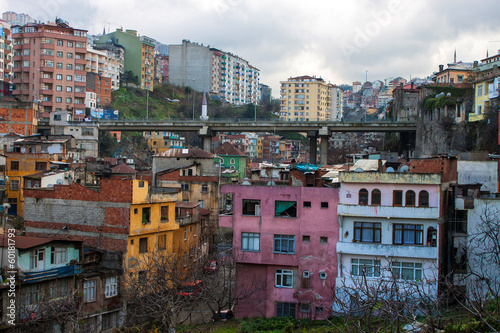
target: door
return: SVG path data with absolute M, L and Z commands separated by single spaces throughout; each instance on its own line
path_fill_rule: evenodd
M 45 260 L 45 249 L 39 249 L 38 252 L 38 257 L 37 266 L 38 270 L 43 270 L 45 269 L 44 264 Z

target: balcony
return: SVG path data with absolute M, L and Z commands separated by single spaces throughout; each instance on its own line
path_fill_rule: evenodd
M 85 107 L 86 107 L 84 103 L 75 103 L 74 106 L 76 109 L 85 109 Z
M 40 77 L 40 82 L 45 83 L 53 83 L 54 79 L 52 78 L 46 78 L 42 77 L 41 79 Z M 29 82 L 29 79 L 25 79 L 24 82 Z
M 222 227 L 227 227 L 232 228 L 233 226 L 233 216 L 231 215 L 224 215 L 220 214 L 219 217 L 219 226 Z
M 14 84 L 18 84 L 22 82 L 23 81 L 26 83 L 29 83 L 29 79 L 27 78 L 23 80 L 24 79 L 20 78 L 17 78 L 13 79 L 13 82 Z
M 54 50 L 54 44 L 42 43 L 40 44 L 40 48 L 50 49 Z
M 42 54 L 41 56 L 40 54 L 40 59 L 43 60 L 54 60 L 54 55 Z M 23 60 L 28 60 L 24 58 Z
M 86 86 L 86 82 L 76 81 L 74 81 L 75 86 L 81 86 L 85 87 Z
M 44 95 L 53 95 L 53 90 L 43 89 L 42 91 L 41 89 L 41 94 Z
M 14 72 L 22 72 L 23 71 L 23 67 L 15 67 L 11 70 Z
M 85 98 L 86 96 L 85 92 L 75 92 L 74 95 L 75 98 Z
M 54 67 L 42 66 L 40 68 L 41 71 L 46 72 L 54 72 Z
M 87 63 L 87 61 L 83 58 L 81 59 L 75 59 L 75 64 L 79 64 L 86 65 Z
M 395 245 L 389 244 L 365 243 L 359 242 L 337 242 L 337 253 L 360 255 L 375 255 L 379 257 L 395 257 L 416 258 L 437 259 L 438 255 L 438 247 L 424 246 Z
M 43 106 L 51 106 L 51 107 L 53 106 L 53 102 L 51 101 L 42 101 L 41 104 Z
M 397 218 L 420 219 L 439 219 L 439 208 L 433 207 L 405 207 L 383 206 L 354 205 L 338 204 L 338 215 L 343 216 L 370 217 Z
M 37 282 L 48 279 L 52 279 L 75 275 L 81 273 L 82 273 L 82 268 L 81 264 L 75 264 L 48 270 L 40 271 L 25 272 L 23 282 L 26 283 L 32 283 Z

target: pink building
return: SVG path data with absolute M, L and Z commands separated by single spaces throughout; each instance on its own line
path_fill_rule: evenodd
M 226 185 L 221 188 L 221 193 L 232 194 L 232 215 L 219 215 L 219 226 L 233 228 L 233 252 L 238 264 L 236 270 L 236 294 L 248 291 L 248 286 L 254 286 L 254 294 L 236 304 L 235 314 L 237 318 L 254 317 L 292 316 L 298 318 L 322 319 L 330 314 L 337 270 L 336 244 L 338 240 L 339 230 L 337 215 L 337 205 L 339 201 L 339 189 L 319 187 Z

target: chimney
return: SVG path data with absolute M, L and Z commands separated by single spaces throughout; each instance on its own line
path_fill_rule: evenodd
M 440 72 L 444 70 L 444 65 L 439 65 L 439 70 Z
M 478 61 L 477 60 L 473 62 L 473 68 L 474 68 L 478 67 Z

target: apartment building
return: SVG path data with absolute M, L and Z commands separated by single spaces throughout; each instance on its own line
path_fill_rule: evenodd
M 86 87 L 92 91 L 96 93 L 96 108 L 102 108 L 109 105 L 111 102 L 112 80 L 110 78 L 103 75 L 97 74 L 88 71 L 87 76 L 87 83 Z
M 47 118 L 49 112 L 65 109 L 73 110 L 75 117 L 83 119 L 85 110 L 86 60 L 86 40 L 87 31 L 70 27 L 67 23 L 58 18 L 55 23 L 32 23 L 22 26 L 13 26 L 14 72 L 15 86 L 12 94 L 22 101 L 35 101 L 43 107 L 40 117 Z
M 232 194 L 232 213 L 219 216 L 219 226 L 233 228 L 233 254 L 236 259 L 236 292 L 250 292 L 247 286 L 256 286 L 249 298 L 242 300 L 236 305 L 235 313 L 237 317 L 285 317 L 323 319 L 329 315 L 333 300 L 331 290 L 337 274 L 337 259 L 335 255 L 335 245 L 339 237 L 337 215 L 338 189 L 320 187 L 278 186 L 222 185 L 221 194 Z
M 420 292 L 431 298 L 437 296 L 440 261 L 439 253 L 440 239 L 438 234 L 440 228 L 441 186 L 441 175 L 397 172 L 339 172 L 339 181 L 341 185 L 338 209 L 339 227 L 339 240 L 337 244 L 338 268 L 336 288 L 340 295 L 340 288 L 359 286 L 359 282 L 365 279 L 369 285 L 381 285 L 382 281 L 394 281 L 404 286 L 406 280 L 420 282 L 416 285 Z
M 120 28 L 115 31 L 101 36 L 95 42 L 96 47 L 97 49 L 105 47 L 106 44 L 111 44 L 116 47 L 121 47 L 125 50 L 124 57 L 124 64 L 123 71 L 131 71 L 138 79 L 140 88 L 152 91 L 153 89 L 154 70 L 155 64 L 154 58 L 155 54 L 155 40 L 149 37 L 139 35 L 136 30 L 124 30 Z
M 111 44 L 103 44 L 93 47 L 87 44 L 86 67 L 86 71 L 92 73 L 99 74 L 99 76 L 111 79 L 110 80 L 110 90 L 118 90 L 120 86 L 120 74 L 124 72 L 124 50 L 122 47 L 114 46 Z
M 12 83 L 13 75 L 12 70 L 13 66 L 12 59 L 12 33 L 10 24 L 4 21 L 0 20 L 0 96 L 9 96 L 12 89 Z
M 252 103 L 256 104 L 259 100 L 259 93 L 260 71 L 246 60 L 236 55 L 200 44 L 184 40 L 181 45 L 169 45 L 169 57 L 168 74 L 170 83 L 181 86 L 190 86 L 195 90 L 201 92 L 208 92 L 212 95 L 216 96 L 222 101 L 236 105 L 242 105 Z
M 342 99 L 339 95 L 341 90 L 330 83 L 326 83 L 324 79 L 305 75 L 307 76 L 291 77 L 286 81 L 281 81 L 280 100 L 281 100 L 280 113 L 280 119 L 288 121 L 312 121 L 341 120 L 342 114 Z M 337 99 L 339 103 L 339 109 L 337 109 Z
M 489 110 L 490 102 L 491 99 L 498 98 L 500 89 L 500 70 L 498 67 L 500 64 L 500 49 L 498 54 L 486 58 L 481 60 L 481 64 L 473 68 L 474 78 L 474 113 L 469 115 L 469 121 L 475 122 L 484 119 L 485 115 Z

